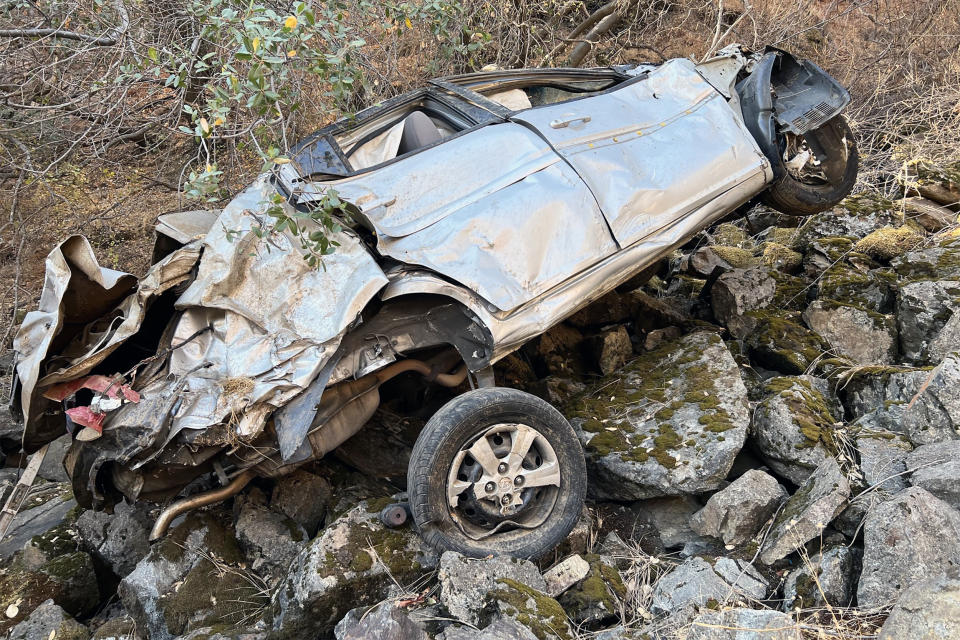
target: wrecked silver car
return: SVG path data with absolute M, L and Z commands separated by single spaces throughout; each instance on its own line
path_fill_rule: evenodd
M 684 59 L 628 67 L 497 71 L 444 78 L 332 124 L 298 144 L 289 163 L 259 178 L 219 212 L 187 212 L 161 216 L 153 265 L 142 279 L 99 266 L 86 239 L 72 236 L 50 252 L 40 308 L 27 316 L 14 344 L 19 355 L 14 410 L 24 420 L 26 451 L 33 451 L 69 430 L 75 438 L 65 462 L 79 503 L 100 508 L 121 498 L 169 501 L 203 475 L 223 485 L 175 501 L 161 514 L 152 535 L 161 537 L 174 515 L 233 495 L 255 476 L 277 477 L 328 453 L 360 430 L 379 406 L 381 390 L 398 376 L 415 377 L 420 385 L 461 390 L 431 417 L 416 441 L 408 471 L 409 512 L 417 529 L 433 545 L 474 555 L 496 551 L 531 557 L 551 548 L 569 533 L 580 513 L 587 482 L 581 446 L 563 415 L 538 397 L 493 384 L 492 364 L 631 278 L 709 225 L 757 198 L 790 215 L 810 214 L 831 207 L 850 192 L 859 157 L 841 112 L 850 100 L 846 91 L 815 65 L 775 49 L 755 54 L 733 46 L 700 65 Z M 308 208 L 332 188 L 350 205 L 352 219 L 333 235 L 339 246 L 317 269 L 305 262 L 295 238 L 280 234 L 265 245 L 257 230 L 276 201 L 288 212 Z

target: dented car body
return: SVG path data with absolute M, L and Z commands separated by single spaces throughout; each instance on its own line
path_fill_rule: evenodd
M 25 450 L 34 450 L 69 430 L 77 437 L 65 460 L 79 503 L 100 507 L 118 498 L 168 500 L 201 475 L 215 475 L 224 486 L 176 504 L 174 512 L 228 496 L 253 476 L 279 476 L 330 451 L 357 432 L 378 408 L 380 386 L 398 374 L 414 372 L 429 385 L 491 387 L 491 365 L 680 246 L 699 230 L 766 192 L 804 166 L 828 186 L 839 181 L 830 165 L 857 161 L 846 135 L 830 141 L 828 128 L 850 99 L 845 91 L 817 67 L 775 50 L 754 54 L 732 46 L 700 66 L 682 58 L 654 65 L 587 70 L 545 69 L 478 73 L 446 78 L 335 123 L 298 144 L 289 163 L 259 178 L 219 212 L 184 212 L 160 217 L 153 267 L 140 279 L 99 266 L 86 239 L 72 236 L 51 252 L 39 310 L 29 313 L 16 339 L 17 381 L 13 402 L 23 419 Z M 253 230 L 269 221 L 266 211 L 277 192 L 286 210 L 309 208 L 331 187 L 351 206 L 353 221 L 333 236 L 339 247 L 316 269 L 307 265 L 296 242 L 281 233 L 264 242 Z M 502 494 L 494 533 L 535 529 L 518 516 L 533 498 L 518 488 Z M 454 510 L 469 481 L 440 469 L 436 476 Z M 549 464 L 553 448 L 514 428 L 508 446 L 540 447 L 535 464 Z M 476 459 L 491 474 L 471 435 L 456 461 Z M 564 487 L 560 472 L 542 473 L 544 486 Z

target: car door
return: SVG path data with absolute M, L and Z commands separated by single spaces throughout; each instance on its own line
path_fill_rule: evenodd
M 673 60 L 601 93 L 515 112 L 510 119 L 533 127 L 564 157 L 590 187 L 618 243 L 624 248 L 675 222 L 725 192 L 762 174 L 765 160 L 753 140 L 721 95 L 698 74 L 689 60 Z
M 500 310 L 512 310 L 618 250 L 594 197 L 584 182 L 539 135 L 519 123 L 499 122 L 466 130 L 436 145 L 341 179 L 312 183 L 301 189 L 301 203 L 331 187 L 360 210 L 362 221 L 376 233 L 378 253 L 404 263 L 426 267 L 468 287 Z

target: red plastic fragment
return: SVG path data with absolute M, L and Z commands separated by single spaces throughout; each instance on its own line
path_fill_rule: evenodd
M 79 425 L 90 428 L 102 434 L 103 424 L 106 414 L 92 411 L 89 406 L 82 406 L 69 409 L 64 412 L 68 415 L 73 422 Z
M 140 394 L 126 385 L 118 384 L 115 380 L 103 375 L 92 375 L 53 385 L 44 391 L 43 396 L 54 401 L 62 401 L 66 398 L 71 396 L 79 390 L 85 388 L 101 393 L 106 393 L 109 398 L 116 398 L 119 391 L 128 401 L 136 403 L 140 401 Z

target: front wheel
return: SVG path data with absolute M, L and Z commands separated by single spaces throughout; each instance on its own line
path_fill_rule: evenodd
M 859 161 L 858 151 L 851 131 L 843 116 L 837 115 L 822 126 L 799 136 L 785 131 L 780 137 L 780 177 L 767 191 L 762 198 L 765 203 L 782 213 L 797 216 L 810 215 L 829 209 L 837 204 L 850 193 L 856 180 Z
M 438 550 L 453 550 L 471 556 L 506 554 L 525 558 L 536 557 L 552 549 L 569 535 L 580 515 L 586 489 L 586 470 L 581 446 L 570 424 L 556 409 L 536 396 L 508 388 L 484 388 L 465 393 L 448 402 L 431 418 L 417 439 L 408 468 L 408 494 L 414 525 L 426 542 Z

